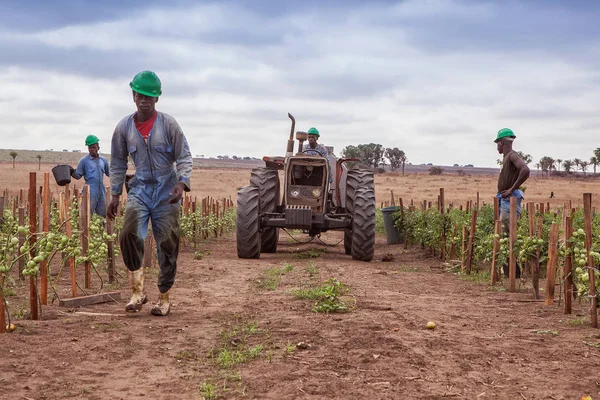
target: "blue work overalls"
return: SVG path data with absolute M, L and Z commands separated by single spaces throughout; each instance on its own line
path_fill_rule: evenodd
M 192 158 L 187 141 L 180 127 L 174 118 L 167 114 L 158 112 L 153 126 L 146 141 L 136 128 L 132 114 L 122 119 L 116 127 L 112 140 L 110 174 L 112 195 L 121 195 L 127 169 L 128 155 L 132 158 L 136 169 L 135 176 L 129 182 L 130 189 L 125 212 L 124 225 L 120 237 L 120 241 L 124 262 L 130 271 L 135 271 L 142 267 L 145 240 L 150 219 L 157 248 L 158 261 L 160 266 L 158 281 L 159 292 L 165 293 L 172 287 L 175 278 L 180 236 L 179 218 L 180 210 L 180 202 L 173 204 L 168 203 L 172 190 L 179 181 L 185 185 L 185 191 L 189 191 L 192 171 Z

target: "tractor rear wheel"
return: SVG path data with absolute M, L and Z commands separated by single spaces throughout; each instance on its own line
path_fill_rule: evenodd
M 347 172 L 346 185 L 346 195 L 345 204 L 346 212 L 352 215 L 354 214 L 354 201 L 356 189 L 363 187 L 374 189 L 374 177 L 372 171 L 364 169 L 352 169 Z M 352 238 L 353 234 L 351 228 L 346 228 L 344 234 L 344 245 L 345 253 L 348 255 L 352 254 Z
M 257 187 L 259 189 L 260 209 L 260 213 L 271 212 L 275 212 L 277 207 L 280 203 L 280 184 L 278 171 L 270 168 L 256 168 L 251 171 L 250 185 Z M 279 236 L 279 228 L 271 227 L 264 227 L 261 233 L 261 252 L 268 253 L 276 253 Z
M 356 189 L 353 206 L 354 207 L 352 229 L 352 240 L 351 253 L 353 259 L 368 262 L 372 260 L 374 255 L 375 241 L 375 214 L 376 210 L 374 190 L 372 188 L 363 187 Z
M 259 211 L 259 188 L 249 185 L 241 188 L 238 193 L 237 202 L 236 237 L 238 258 L 260 258 L 261 241 Z

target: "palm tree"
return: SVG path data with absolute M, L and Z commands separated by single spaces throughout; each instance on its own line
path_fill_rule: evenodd
M 42 169 L 41 168 L 41 162 L 42 156 L 38 154 L 36 157 L 38 160 L 38 170 Z
M 594 174 L 596 174 L 596 168 L 599 163 L 600 165 L 600 163 L 599 159 L 595 156 L 592 156 L 589 161 L 589 164 L 593 165 L 594 169 Z
M 561 164 L 563 161 L 562 159 L 556 159 L 557 167 L 557 171 L 560 172 L 560 168 Z
M 581 163 L 581 159 L 575 158 L 572 161 L 572 162 L 576 167 L 580 167 L 579 166 Z
M 12 157 L 13 161 L 13 170 L 15 167 L 15 160 L 18 155 L 18 153 L 14 151 L 12 151 L 8 154 Z
M 580 161 L 580 165 L 579 163 L 580 168 L 584 174 L 584 179 L 586 176 L 586 172 L 588 165 L 589 165 L 587 161 Z
M 564 171 L 568 173 L 570 172 L 573 165 L 573 163 L 572 161 L 567 159 L 568 160 L 564 160 L 562 166 L 563 164 Z
M 600 159 L 600 148 L 595 148 L 597 149 L 593 150 L 594 155 L 599 161 Z

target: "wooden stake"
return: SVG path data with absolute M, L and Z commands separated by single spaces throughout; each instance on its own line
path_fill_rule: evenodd
M 467 227 L 463 225 L 462 230 L 461 251 L 461 270 L 464 272 L 466 269 L 466 259 L 467 239 L 468 241 L 467 232 Z
M 517 200 L 515 196 L 511 196 L 510 201 L 510 216 L 509 239 L 509 292 L 516 292 L 516 257 L 514 253 L 514 244 L 516 240 L 517 232 Z
M 82 232 L 81 235 L 82 253 L 83 257 L 87 257 L 89 250 L 89 235 L 90 213 L 90 198 L 89 185 L 84 185 L 82 200 L 80 207 L 80 228 Z M 91 286 L 91 264 L 89 261 L 85 261 L 84 265 L 85 275 L 85 287 L 89 289 Z
M 395 206 L 395 201 L 394 194 L 393 190 L 391 190 L 391 206 Z
M 455 224 L 453 232 L 453 238 L 450 250 L 449 259 L 450 260 L 454 260 L 455 258 L 456 247 L 456 243 L 454 240 L 454 239 L 457 235 L 457 227 Z
M 558 230 L 559 226 L 555 223 L 552 223 L 550 230 L 549 244 L 548 251 L 547 273 L 546 282 L 546 294 L 545 305 L 553 305 L 554 303 L 555 284 L 556 276 L 557 252 Z
M 589 293 L 591 301 L 591 323 L 593 328 L 598 328 L 597 303 L 595 282 L 594 259 L 590 253 L 592 249 L 592 193 L 584 193 L 583 197 L 584 207 L 585 228 L 586 238 L 586 250 L 588 254 L 589 289 Z
M 494 208 L 494 220 L 498 220 L 499 218 L 499 203 L 498 199 L 494 196 L 493 200 Z
M 68 191 L 69 189 L 67 184 L 65 187 L 65 195 L 64 201 L 62 205 L 63 209 L 63 214 L 65 218 L 65 227 L 67 236 L 70 237 L 72 236 L 72 229 L 69 210 L 70 198 Z M 74 256 L 70 256 L 68 260 L 70 266 L 71 282 L 72 293 L 72 297 L 77 297 L 76 273 L 75 262 Z
M 34 249 L 36 241 L 37 226 L 36 183 L 36 172 L 29 172 L 29 214 L 30 236 L 30 254 L 32 258 L 35 257 Z M 30 302 L 31 320 L 38 320 L 38 297 L 36 283 L 37 285 L 37 274 L 33 275 L 30 275 Z
M 478 211 L 477 209 L 473 209 L 472 218 L 469 237 L 468 246 L 468 253 L 467 258 L 466 273 L 469 274 L 471 273 L 472 261 L 473 255 L 474 239 L 476 231 L 476 223 Z
M 444 188 L 440 188 L 439 201 L 440 210 L 442 227 L 441 238 L 441 243 L 440 258 L 445 261 L 446 255 L 446 220 L 444 212 L 445 211 L 444 200 Z
M 530 266 L 532 277 L 533 294 L 535 299 L 540 299 L 539 286 L 539 248 L 536 254 L 530 258 Z M 535 212 L 535 205 L 532 201 L 527 204 L 528 217 L 529 229 L 529 234 L 531 238 L 536 237 Z
M 18 211 L 18 220 L 19 226 L 24 226 L 25 224 L 25 209 L 23 205 L 20 205 Z M 25 265 L 25 261 L 23 257 L 22 256 L 19 260 L 18 264 L 19 270 L 19 278 L 23 281 L 24 277 L 22 273 L 23 270 Z M 19 249 L 24 245 L 25 241 L 25 234 L 23 233 L 19 233 Z
M 6 314 L 5 307 L 4 299 L 2 290 L 0 290 L 0 334 L 5 333 L 6 331 L 6 325 L 7 323 L 5 315 Z
M 497 261 L 497 254 L 500 247 L 501 220 L 495 220 L 494 233 L 495 233 L 493 247 L 492 261 L 491 270 L 491 285 L 494 286 L 498 280 Z
M 573 228 L 572 219 L 570 216 L 566 216 L 565 221 L 565 227 L 566 253 L 564 269 L 565 278 L 564 291 L 565 300 L 564 307 L 564 314 L 571 314 L 572 310 L 572 294 L 573 288 L 572 265 L 572 256 L 570 252 L 572 248 L 572 244 L 568 241 L 571 239 L 573 232 Z
M 44 172 L 43 199 L 42 224 L 42 230 L 45 234 L 49 232 L 50 203 L 49 172 Z M 48 266 L 46 261 L 43 261 L 41 265 L 41 289 L 40 287 L 41 303 L 43 305 L 47 305 L 48 281 Z

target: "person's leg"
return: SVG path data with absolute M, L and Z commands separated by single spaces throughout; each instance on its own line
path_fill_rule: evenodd
M 126 306 L 126 311 L 131 312 L 141 311 L 142 305 L 148 301 L 144 291 L 144 272 L 142 267 L 142 263 L 144 251 L 144 242 L 147 232 L 149 216 L 149 211 L 145 204 L 139 201 L 134 197 L 129 197 L 126 208 L 123 226 L 120 236 L 120 242 L 121 250 L 124 262 L 129 271 L 129 275 L 132 292 L 132 296 L 129 302 Z
M 160 268 L 158 279 L 158 286 L 160 294 L 159 300 L 152 310 L 152 314 L 160 316 L 168 315 L 170 309 L 169 296 L 169 291 L 174 283 L 177 267 L 177 260 L 179 251 L 180 233 L 179 218 L 180 204 L 173 204 L 163 203 L 158 206 L 151 212 L 152 224 L 152 229 L 157 248 L 158 261 Z
M 104 193 L 100 193 L 95 196 L 96 200 L 96 204 L 95 207 L 92 212 L 93 214 L 94 212 L 98 215 L 104 218 L 106 218 L 106 199 Z

